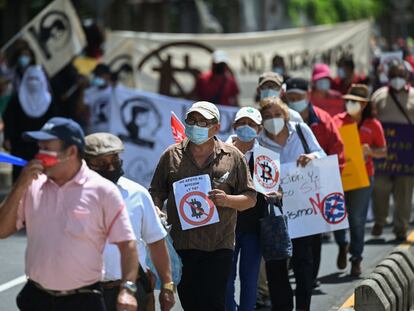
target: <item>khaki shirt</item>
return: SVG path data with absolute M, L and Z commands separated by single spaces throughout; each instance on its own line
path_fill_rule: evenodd
M 197 166 L 196 162 L 189 148 L 189 140 L 185 138 L 183 142 L 170 146 L 162 155 L 155 172 L 149 191 L 153 198 L 163 201 L 167 200 L 167 209 L 168 221 L 172 225 L 171 234 L 176 249 L 194 249 L 206 251 L 212 251 L 220 249 L 233 249 L 235 240 L 236 210 L 231 208 L 217 206 L 220 221 L 214 224 L 182 231 L 173 191 L 173 183 L 184 178 L 205 174 L 209 174 L 213 189 L 220 189 L 231 195 L 245 194 L 255 199 L 256 193 L 248 167 L 243 155 L 238 149 L 219 140 L 215 139 L 215 147 L 212 155 L 201 168 Z M 228 177 L 223 181 L 219 179 L 227 173 Z
M 406 117 L 404 115 L 400 110 L 389 93 L 389 88 L 386 86 L 377 90 L 372 96 L 372 101 L 377 111 L 377 117 L 381 122 L 392 123 L 405 124 L 409 124 Z M 406 89 L 395 94 L 412 123 L 414 123 L 414 88 L 410 87 Z

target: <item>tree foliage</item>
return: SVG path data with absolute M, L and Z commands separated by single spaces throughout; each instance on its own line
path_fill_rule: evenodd
M 305 26 L 303 17 L 304 17 L 313 24 L 334 24 L 334 23 L 379 16 L 384 11 L 387 0 L 290 0 L 288 3 L 288 11 L 293 23 L 297 26 Z

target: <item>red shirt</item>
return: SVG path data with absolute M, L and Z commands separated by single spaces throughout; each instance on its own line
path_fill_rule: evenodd
M 237 106 L 237 96 L 239 93 L 239 89 L 236 82 L 235 78 L 231 74 L 221 75 L 213 75 L 212 71 L 209 71 L 202 73 L 198 76 L 196 84 L 195 93 L 198 100 L 202 100 L 209 101 L 215 104 L 218 104 L 230 106 Z
M 344 148 L 343 142 L 339 132 L 333 119 L 327 112 L 317 107 L 310 105 L 309 108 L 309 119 L 308 124 L 318 141 L 320 145 L 327 155 L 338 154 L 338 159 L 339 165 L 341 172 L 344 167 L 345 163 Z
M 364 120 L 362 124 L 358 128 L 361 145 L 368 144 L 372 148 L 381 148 L 386 146 L 386 142 L 383 129 L 381 124 L 378 119 L 373 118 L 369 118 Z M 334 117 L 334 121 L 339 129 L 342 126 L 355 123 L 348 113 L 344 112 Z M 374 165 L 372 157 L 367 157 L 365 160 L 367 172 L 369 176 L 374 176 Z
M 337 91 L 333 90 L 329 90 L 326 95 L 326 96 L 323 97 L 317 96 L 316 97 L 314 92 L 311 93 L 311 97 L 310 100 L 313 105 L 324 110 L 325 111 L 330 114 L 331 117 L 333 117 L 337 114 L 345 111 L 345 108 L 344 101 L 342 98 L 342 94 L 341 94 Z

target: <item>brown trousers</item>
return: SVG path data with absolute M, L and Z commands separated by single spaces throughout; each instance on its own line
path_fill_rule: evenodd
M 394 234 L 406 234 L 409 227 L 409 223 L 412 209 L 412 201 L 414 182 L 414 176 L 396 176 L 380 175 L 375 177 L 375 180 L 373 192 L 373 208 L 375 220 L 375 223 L 384 227 L 389 212 L 390 202 L 390 197 L 392 194 L 395 206 L 394 211 Z

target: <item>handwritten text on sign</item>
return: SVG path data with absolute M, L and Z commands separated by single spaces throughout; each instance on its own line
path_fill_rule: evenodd
M 281 186 L 283 190 L 284 211 L 288 218 L 289 225 L 288 225 L 291 238 L 296 238 L 320 233 L 333 231 L 341 229 L 348 228 L 348 223 L 344 197 L 338 163 L 337 156 L 333 155 L 325 158 L 314 160 L 304 168 L 296 166 L 296 163 L 290 163 L 282 164 L 281 173 Z
M 413 155 L 414 147 L 414 126 L 412 125 L 405 124 L 383 123 L 384 132 L 387 142 L 388 154 L 386 159 L 381 159 L 375 160 L 376 173 L 386 175 L 414 175 L 414 159 Z
M 208 197 L 208 192 L 211 191 L 211 184 L 209 175 L 206 174 L 197 176 L 186 178 L 173 183 L 173 187 L 175 199 L 182 230 L 186 230 L 203 226 L 219 222 L 219 218 L 217 210 L 214 204 Z

